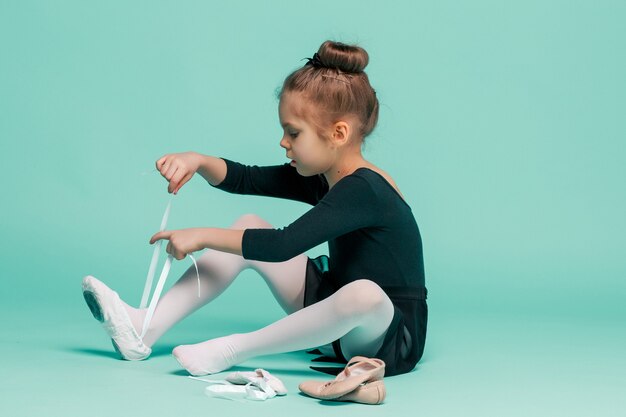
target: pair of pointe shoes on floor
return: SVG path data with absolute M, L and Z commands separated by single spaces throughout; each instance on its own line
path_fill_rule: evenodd
M 338 374 L 335 380 L 327 382 L 319 381 L 308 381 L 302 382 L 299 386 L 300 391 L 312 397 L 325 400 L 342 401 L 349 401 L 367 404 L 379 404 L 384 401 L 386 394 L 386 390 L 383 380 L 385 368 L 385 362 L 376 358 L 369 358 L 361 356 L 354 356 L 348 363 L 344 370 Z

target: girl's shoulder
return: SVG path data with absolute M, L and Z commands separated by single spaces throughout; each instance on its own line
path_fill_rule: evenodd
M 359 168 L 366 168 L 372 171 L 373 171 L 382 177 L 391 187 L 395 189 L 395 190 L 402 199 L 406 201 L 406 200 L 400 191 L 397 185 L 393 179 L 388 173 L 372 164 L 368 164 Z

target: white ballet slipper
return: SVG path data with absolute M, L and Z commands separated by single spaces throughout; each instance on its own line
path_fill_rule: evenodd
M 208 379 L 190 376 L 191 379 L 207 382 L 213 384 L 205 388 L 206 395 L 214 397 L 225 398 L 236 400 L 244 399 L 262 401 L 280 395 L 285 395 L 287 390 L 282 381 L 272 375 L 266 370 L 260 368 L 252 372 L 233 372 L 227 375 L 225 380 Z
M 246 384 L 251 383 L 262 388 L 263 388 L 263 383 L 267 384 L 277 395 L 287 395 L 287 390 L 282 381 L 269 373 L 270 372 L 260 368 L 252 372 L 244 372 L 240 371 L 231 373 L 226 377 L 226 381 L 236 384 Z
M 82 285 L 83 295 L 94 317 L 101 322 L 103 327 L 111 339 L 115 349 L 124 360 L 142 360 L 147 358 L 151 353 L 151 349 L 145 345 L 135 329 L 126 310 L 121 301 L 119 295 L 93 276 L 88 275 L 83 278 Z
M 264 401 L 277 395 L 270 388 L 266 391 L 250 383 L 244 385 L 236 385 L 220 384 L 210 385 L 205 388 L 205 395 L 212 397 L 234 400 L 243 400 Z

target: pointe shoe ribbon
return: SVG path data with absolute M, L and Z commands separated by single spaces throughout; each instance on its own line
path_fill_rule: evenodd
M 151 349 L 146 346 L 142 340 L 148 329 L 173 261 L 173 256 L 169 255 L 162 270 L 145 317 L 142 328 L 141 335 L 137 333 L 117 293 L 91 275 L 84 277 L 82 285 L 83 295 L 94 317 L 101 322 L 106 332 L 111 338 L 114 347 L 123 359 L 130 360 L 143 360 L 151 354 Z M 140 308 L 146 307 L 152 284 L 157 262 L 163 240 L 159 240 L 154 250 L 141 302 Z M 160 231 L 165 230 L 173 196 L 169 201 L 162 219 Z M 196 259 L 189 253 L 188 255 L 192 260 L 196 269 L 198 284 L 198 297 L 200 297 L 200 279 Z
M 151 300 L 142 326 L 141 339 L 145 336 L 152 318 L 165 283 L 167 279 L 174 257 L 170 254 L 167 258 L 162 270 Z M 149 294 L 152 287 L 153 280 L 163 240 L 159 240 L 156 244 L 153 253 L 146 280 L 142 297 L 140 304 L 140 308 L 144 308 L 147 306 Z M 170 199 L 163 215 L 159 231 L 165 230 L 170 211 L 173 194 Z M 186 254 L 192 259 L 197 273 L 198 293 L 198 298 L 200 298 L 200 281 L 199 272 L 196 260 L 191 254 Z
M 385 364 L 381 359 L 375 358 L 369 358 L 361 356 L 354 356 L 348 363 L 342 372 L 339 373 L 333 381 L 326 382 L 320 381 L 307 381 L 303 382 L 299 385 L 299 389 L 304 393 L 310 396 L 321 399 L 330 400 L 337 399 L 357 389 L 363 384 L 371 383 L 377 381 L 382 381 L 384 376 Z M 372 386 L 376 389 L 380 389 L 380 383 Z M 372 390 L 369 386 L 366 391 Z M 381 390 L 384 392 L 384 385 Z

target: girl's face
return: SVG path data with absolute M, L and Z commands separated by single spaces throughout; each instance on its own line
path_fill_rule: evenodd
M 311 176 L 326 172 L 332 166 L 333 160 L 333 153 L 326 141 L 318 136 L 313 125 L 311 125 L 306 121 L 297 115 L 297 110 L 302 109 L 306 111 L 306 105 L 300 97 L 298 93 L 284 93 L 279 104 L 279 119 L 280 123 L 283 128 L 283 135 L 279 145 L 286 150 L 286 158 L 296 162 L 291 162 L 291 165 L 296 167 L 298 174 L 305 176 Z

